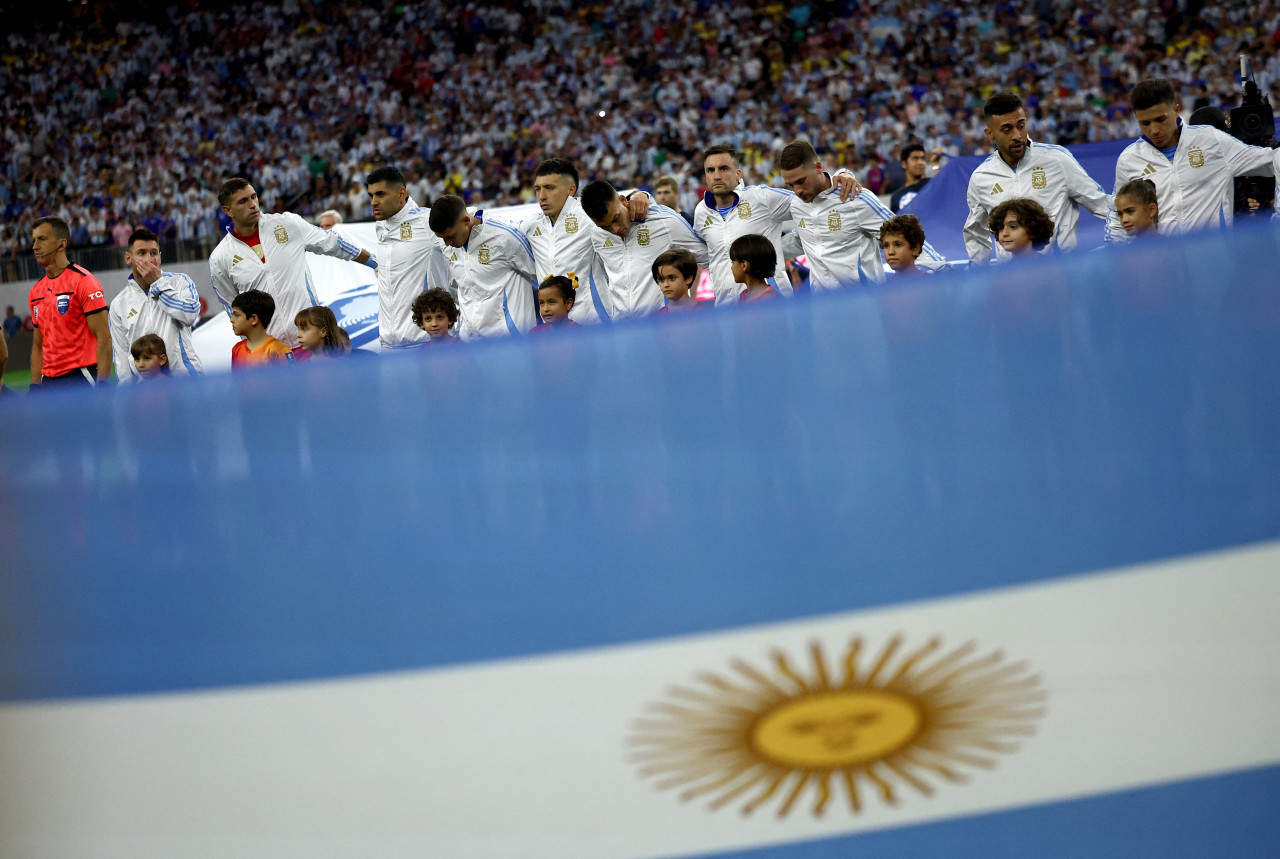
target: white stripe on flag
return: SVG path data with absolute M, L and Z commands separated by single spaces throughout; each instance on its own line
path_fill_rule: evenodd
M 1279 542 L 1106 573 L 856 613 L 543 657 L 334 681 L 130 698 L 0 706 L 0 855 L 309 857 L 317 855 L 622 857 L 701 853 L 919 823 L 1222 773 L 1280 761 L 1280 705 Z M 1033 727 L 1006 749 L 962 749 L 961 729 L 933 732 L 944 764 L 966 779 L 958 784 L 903 758 L 874 772 L 898 802 L 885 803 L 876 781 L 852 764 L 858 748 L 885 751 L 919 741 L 895 733 L 892 711 L 851 746 L 845 723 L 822 725 L 824 702 L 861 688 L 860 707 L 914 655 L 913 700 L 933 707 L 966 693 L 969 722 Z M 732 759 L 778 753 L 803 756 L 805 735 L 844 761 L 831 767 L 830 800 L 820 818 L 818 786 L 786 781 L 748 817 L 741 810 L 767 788 L 767 780 L 724 800 L 734 781 L 690 801 L 641 772 L 632 740 L 661 735 L 655 723 L 676 727 L 660 745 L 675 775 L 703 773 L 703 784 L 726 780 Z M 730 719 L 715 700 L 764 701 L 771 683 L 795 720 L 760 720 L 729 757 L 707 756 L 699 731 Z M 1006 688 L 1033 674 L 1046 694 L 1042 714 Z M 862 643 L 857 680 L 840 693 L 844 657 L 855 635 Z M 737 697 L 697 678 L 709 671 L 750 692 Z M 854 771 L 861 796 L 856 814 L 842 785 L 844 770 Z M 873 680 L 873 666 L 896 635 L 903 645 Z M 919 678 L 955 674 L 945 694 Z M 679 698 L 675 686 L 702 691 L 702 698 Z M 815 641 L 826 658 L 821 672 L 811 657 Z M 976 755 L 996 762 L 990 770 L 971 762 Z M 937 636 L 942 644 L 924 655 L 920 648 Z M 1003 702 L 1020 713 L 995 714 Z

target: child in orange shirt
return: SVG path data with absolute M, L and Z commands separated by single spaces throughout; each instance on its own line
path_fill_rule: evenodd
M 286 344 L 267 334 L 266 329 L 274 316 L 275 302 L 271 295 L 265 292 L 251 289 L 237 295 L 232 302 L 231 322 L 233 332 L 238 336 L 246 338 L 232 347 L 232 370 L 275 363 L 293 363 L 292 351 Z

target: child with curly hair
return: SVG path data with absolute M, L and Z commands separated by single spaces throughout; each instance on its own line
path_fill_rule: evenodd
M 1054 231 L 1053 221 L 1041 205 L 1036 201 L 1026 198 L 1013 198 L 1000 203 L 991 212 L 988 226 L 1002 249 L 1015 256 L 1044 250 L 1052 239 Z
M 430 339 L 424 343 L 424 347 L 457 342 L 458 338 L 452 330 L 459 319 L 459 309 L 452 295 L 446 290 L 440 287 L 433 287 L 417 295 L 411 306 L 411 317 L 414 324 L 426 331 Z

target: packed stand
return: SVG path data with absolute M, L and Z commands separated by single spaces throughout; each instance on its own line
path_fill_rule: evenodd
M 165 240 L 218 235 L 226 225 L 213 192 L 229 175 L 253 176 L 267 211 L 291 210 L 309 216 L 331 207 L 359 221 L 369 217 L 363 179 L 369 170 L 390 163 L 405 169 L 412 197 L 425 205 L 447 192 L 490 205 L 532 200 L 532 169 L 546 157 L 576 152 L 585 176 L 644 186 L 664 172 L 680 177 L 682 209 L 691 209 L 701 185 L 700 150 L 709 139 L 738 146 L 747 180 L 779 184 L 773 156 L 797 133 L 853 168 L 876 193 L 885 191 L 901 143 L 916 137 L 930 150 L 956 154 L 986 153 L 981 105 L 995 90 L 1015 88 L 1024 96 L 1036 140 L 1066 144 L 1133 136 L 1126 95 L 1130 82 L 1151 73 L 1187 81 L 1196 101 L 1230 107 L 1239 100 L 1230 57 L 1245 49 L 1266 81 L 1280 80 L 1276 41 L 1280 4 L 1209 4 L 1192 20 L 1168 4 L 1147 1 L 1118 10 L 1094 0 L 941 8 L 925 2 L 803 4 L 704 2 L 689 6 L 628 0 L 590 6 L 536 0 L 513 7 L 380 2 L 358 7 L 287 0 L 277 5 L 206 8 L 140 6 L 132 20 L 101 23 L 74 17 L 52 27 L 13 29 L 0 52 L 0 207 L 5 212 L 0 261 L 28 251 L 33 220 L 54 214 L 73 226 L 72 246 L 125 244 L 134 227 L 145 227 Z

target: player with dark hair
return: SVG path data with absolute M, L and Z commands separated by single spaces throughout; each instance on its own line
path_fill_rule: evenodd
M 983 107 L 986 120 L 985 135 L 996 150 L 971 174 L 967 194 L 969 215 L 964 226 L 964 239 L 971 263 L 986 263 L 992 255 L 992 235 L 988 228 L 991 211 L 1002 201 L 1016 197 L 1029 198 L 1039 203 L 1057 226 L 1052 245 L 1062 250 L 1073 250 L 1077 243 L 1076 231 L 1081 207 L 1107 222 L 1110 229 L 1115 221 L 1112 198 L 1084 170 L 1067 149 L 1057 145 L 1037 143 L 1029 139 L 1027 117 L 1020 98 L 1013 93 L 1003 92 L 992 96 Z M 1113 236 L 1109 230 L 1106 241 L 1110 242 Z
M 191 335 L 192 327 L 199 321 L 201 309 L 199 294 L 194 281 L 182 272 L 163 272 L 159 240 L 155 233 L 145 228 L 137 228 L 130 236 L 125 253 L 125 263 L 131 270 L 124 288 L 111 302 L 108 317 L 119 384 L 135 383 L 140 377 L 131 358 L 131 345 L 145 334 L 156 334 L 166 344 L 168 372 L 179 375 L 199 375 L 203 367 L 195 351 Z
M 234 297 L 250 289 L 257 289 L 272 295 L 278 307 L 268 333 L 293 348 L 299 346 L 293 320 L 302 307 L 320 305 L 313 288 L 305 253 L 311 252 L 364 264 L 376 269 L 378 263 L 368 251 L 357 247 L 335 232 L 322 230 L 294 213 L 261 213 L 257 192 L 245 178 L 232 178 L 221 186 L 218 197 L 221 208 L 232 220 L 232 226 L 210 256 L 210 272 L 214 288 L 229 315 Z
M 457 295 L 461 318 L 459 334 L 466 340 L 527 333 L 538 322 L 534 304 L 535 264 L 532 248 L 521 230 L 496 220 L 485 220 L 483 210 L 469 211 L 461 197 L 443 194 L 431 207 L 429 227 L 447 245 L 446 258 L 449 264 L 452 292 Z
M 684 247 L 693 252 L 700 265 L 706 265 L 707 247 L 679 214 L 662 206 L 650 205 L 645 218 L 634 218 L 612 185 L 605 180 L 595 180 L 584 188 L 581 199 L 584 211 L 598 228 L 593 235 L 594 251 L 606 273 L 615 316 L 619 318 L 637 317 L 654 313 L 663 306 L 662 294 L 652 277 L 651 264 L 658 255 L 672 247 Z
M 773 243 L 779 262 L 778 270 L 770 277 L 783 295 L 791 295 L 790 281 L 787 276 L 782 245 L 782 231 L 792 220 L 795 194 L 790 191 L 765 185 L 748 186 L 744 184 L 739 154 L 732 145 L 718 144 L 705 149 L 703 170 L 707 191 L 694 209 L 693 224 L 695 232 L 707 244 L 710 280 L 716 294 L 716 305 L 721 306 L 737 302 L 739 288 L 733 277 L 729 248 L 735 238 L 748 234 L 763 235 Z M 850 172 L 843 169 L 832 177 L 843 200 L 862 190 Z
M 412 323 L 407 312 L 417 295 L 434 286 L 445 286 L 451 281 L 443 243 L 429 227 L 429 211 L 422 208 L 409 196 L 404 175 L 395 167 L 385 166 L 371 171 L 365 179 L 374 218 L 379 262 L 377 270 L 379 313 L 379 339 L 382 350 L 419 348 L 430 340 L 426 331 Z
M 593 232 L 590 221 L 576 196 L 579 180 L 578 171 L 570 160 L 562 158 L 551 158 L 541 162 L 535 170 L 534 192 L 541 211 L 522 223 L 522 230 L 532 249 L 538 273 L 544 278 L 554 275 L 576 276 L 579 292 L 572 307 L 572 319 L 579 324 L 609 322 L 612 316 L 612 305 L 603 270 L 599 265 L 593 249 Z M 649 195 L 640 192 L 625 202 L 634 218 L 643 216 L 649 208 Z
M 32 247 L 36 263 L 45 269 L 45 274 L 29 291 L 29 311 L 34 330 L 31 358 L 31 385 L 50 388 L 68 385 L 94 385 L 107 383 L 112 369 L 112 351 L 106 303 L 102 286 L 90 272 L 69 260 L 66 252 L 70 242 L 70 230 L 66 222 L 56 217 L 42 217 L 33 222 Z
M 1123 150 L 1116 162 L 1115 185 L 1117 189 L 1132 179 L 1145 178 L 1153 181 L 1160 204 L 1158 231 L 1163 234 L 1231 225 L 1235 200 L 1235 177 L 1249 175 L 1273 176 L 1280 181 L 1280 150 L 1246 145 L 1223 131 L 1207 125 L 1184 125 L 1180 117 L 1182 106 L 1173 82 L 1161 78 L 1140 81 L 1130 92 L 1129 101 L 1142 136 Z M 1112 233 L 1119 239 L 1125 235 L 1117 222 Z
M 787 258 L 806 254 L 810 274 L 809 285 L 814 292 L 835 290 L 852 285 L 885 280 L 880 251 L 880 230 L 882 223 L 893 215 L 869 189 L 845 202 L 831 176 L 825 172 L 814 147 L 807 140 L 795 140 L 779 152 L 778 165 L 785 183 L 794 192 L 790 212 L 797 226 L 783 243 Z M 923 254 L 933 265 L 942 266 L 946 260 L 926 243 Z

